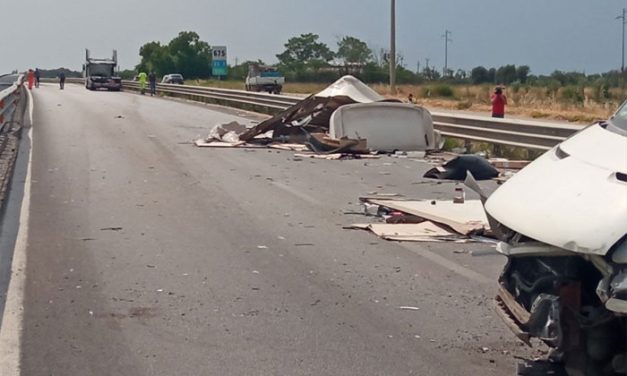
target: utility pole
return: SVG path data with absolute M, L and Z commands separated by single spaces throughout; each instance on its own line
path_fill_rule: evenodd
M 626 15 L 627 11 L 624 7 L 622 10 L 622 15 L 617 16 L 616 19 L 621 19 L 622 21 L 622 57 L 621 72 L 624 72 L 625 68 L 625 25 L 627 21 Z
M 419 74 L 420 72 L 420 62 L 418 59 L 417 64 L 417 69 L 416 73 Z
M 448 37 L 452 34 L 451 33 L 450 31 L 446 29 L 444 35 L 442 35 L 445 41 L 445 59 L 443 71 L 443 77 L 447 77 L 448 67 L 448 43 L 453 41 Z
M 426 78 L 429 79 L 431 78 L 431 73 L 430 69 L 429 64 L 430 59 L 429 58 L 425 58 L 426 63 L 425 68 Z
M 395 0 L 391 0 L 391 21 L 390 44 L 390 56 L 389 60 L 390 68 L 390 88 L 391 94 L 396 94 L 396 5 Z

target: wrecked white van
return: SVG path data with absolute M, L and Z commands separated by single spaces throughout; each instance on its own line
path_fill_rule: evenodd
M 485 205 L 487 213 L 496 224 L 496 231 L 502 240 L 497 249 L 509 259 L 499 280 L 500 286 L 496 300 L 498 313 L 508 326 L 520 339 L 529 344 L 532 337 L 538 338 L 555 349 L 549 359 L 563 364 L 570 375 L 627 375 L 627 108 L 624 104 L 610 120 L 589 126 L 554 148 L 521 171 L 490 196 Z

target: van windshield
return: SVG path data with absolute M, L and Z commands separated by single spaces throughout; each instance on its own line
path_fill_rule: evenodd
M 616 112 L 609 120 L 609 123 L 607 129 L 623 135 L 627 137 L 627 102 L 625 102 Z
M 113 74 L 114 69 L 114 65 L 110 64 L 91 63 L 89 66 L 89 74 L 90 76 L 94 76 L 111 77 Z

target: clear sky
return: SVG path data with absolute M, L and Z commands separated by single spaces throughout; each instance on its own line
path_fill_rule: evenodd
M 308 32 L 319 34 L 322 40 L 335 50 L 337 41 L 343 36 L 353 36 L 361 39 L 377 50 L 389 45 L 389 0 L 143 0 L 0 0 L 1 17 L 0 24 L 1 45 L 0 73 L 32 67 L 49 68 L 64 67 L 80 71 L 84 58 L 84 48 L 90 48 L 94 57 L 109 57 L 113 48 L 118 49 L 121 69 L 130 69 L 139 63 L 139 47 L 149 41 L 167 42 L 181 31 L 195 31 L 211 45 L 228 45 L 229 63 L 260 58 L 273 64 L 288 38 Z M 403 56 L 406 67 L 415 71 L 418 60 L 423 69 L 427 57 L 431 65 L 441 69 L 444 63 L 444 29 L 451 30 L 453 40 L 449 47 L 449 68 L 469 70 L 476 66 L 497 67 L 505 64 L 530 65 L 533 74 L 546 74 L 558 69 L 595 73 L 621 68 L 621 21 L 615 19 L 627 5 L 626 0 L 397 0 L 397 48 Z

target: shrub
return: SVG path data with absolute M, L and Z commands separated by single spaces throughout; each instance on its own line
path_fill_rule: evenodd
M 465 144 L 464 140 L 447 137 L 444 137 L 444 143 L 443 150 L 448 151 L 450 151 L 457 148 L 463 148 Z
M 514 82 L 510 87 L 513 93 L 516 94 L 520 91 L 521 85 L 519 82 Z
M 438 84 L 440 85 L 427 86 L 422 89 L 424 97 L 435 97 L 454 98 L 454 92 L 450 85 L 443 84 Z
M 575 104 L 583 104 L 585 98 L 583 91 L 583 87 L 570 85 L 572 86 L 567 86 L 562 88 L 559 92 L 559 97 L 564 101 Z

